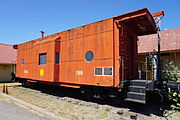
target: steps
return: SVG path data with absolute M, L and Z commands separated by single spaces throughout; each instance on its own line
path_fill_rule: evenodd
M 128 92 L 127 94 L 127 98 L 141 100 L 145 100 L 145 93 L 141 93 L 133 92 Z
M 145 87 L 146 85 L 146 80 L 131 80 L 131 84 L 134 86 L 140 86 Z
M 145 104 L 147 103 L 143 100 L 139 100 L 135 99 L 126 98 L 125 101 L 135 102 L 138 103 Z
M 144 104 L 146 104 L 146 80 L 131 80 L 131 82 L 128 88 L 127 97 L 125 100 L 126 101 L 134 102 Z
M 134 86 L 130 85 L 129 87 L 129 91 L 134 92 L 141 93 L 145 93 L 145 87 L 141 86 Z

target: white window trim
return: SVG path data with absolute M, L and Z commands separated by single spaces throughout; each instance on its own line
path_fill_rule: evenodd
M 111 66 L 106 66 L 108 67 L 95 67 L 94 70 L 94 76 L 113 76 L 113 67 Z M 104 75 L 104 68 L 112 68 L 112 75 Z M 95 73 L 95 69 L 97 68 L 102 68 L 102 75 L 96 75 Z
M 103 67 L 103 76 L 113 76 L 113 67 L 111 66 L 107 66 L 109 67 Z M 112 68 L 112 75 L 104 75 L 104 68 Z
M 95 67 L 94 70 L 94 76 L 102 76 L 103 74 L 103 68 L 102 67 Z M 96 75 L 95 73 L 95 69 L 97 68 L 102 68 L 102 75 Z

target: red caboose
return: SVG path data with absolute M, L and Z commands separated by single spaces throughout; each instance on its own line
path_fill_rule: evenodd
M 123 88 L 123 83 L 137 78 L 137 36 L 149 34 L 156 33 L 156 26 L 154 20 L 152 16 L 147 9 L 142 9 L 135 11 L 118 16 L 103 20 L 76 28 L 44 37 L 24 43 L 18 45 L 17 50 L 18 48 L 17 62 L 16 77 L 20 79 L 23 83 L 30 82 L 38 82 L 56 85 L 61 86 L 74 87 L 78 88 L 84 86 L 98 86 L 114 88 L 119 89 Z

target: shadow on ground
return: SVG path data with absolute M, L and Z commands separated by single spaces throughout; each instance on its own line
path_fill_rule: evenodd
M 123 99 L 123 95 L 121 94 L 119 94 L 117 98 L 110 98 L 105 100 L 95 99 L 87 99 L 83 97 L 80 91 L 80 89 L 76 88 L 61 87 L 57 86 L 48 85 L 38 84 L 39 85 L 34 85 L 28 88 L 40 91 L 43 93 L 59 97 L 68 97 L 77 99 L 89 102 L 92 102 L 104 105 L 104 104 L 116 107 L 125 108 L 131 109 L 130 110 L 130 111 L 149 116 L 151 114 L 153 114 L 159 116 L 163 116 L 163 112 L 166 110 L 170 110 L 170 104 L 164 103 L 166 102 L 162 103 L 160 102 L 160 98 L 157 94 L 153 94 L 149 95 L 148 99 L 148 103 L 146 105 L 142 104 L 135 103 L 131 102 L 124 102 Z M 17 87 L 19 87 L 18 85 Z

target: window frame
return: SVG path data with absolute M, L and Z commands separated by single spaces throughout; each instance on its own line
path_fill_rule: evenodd
M 39 58 L 38 65 L 46 65 L 47 63 L 47 53 L 39 53 Z M 45 56 L 46 60 L 45 58 L 45 63 L 42 64 L 41 61 L 41 55 L 45 55 L 46 57 Z
M 112 66 L 108 66 L 106 67 L 94 67 L 94 76 L 113 76 L 113 67 Z M 112 75 L 105 75 L 104 72 L 105 68 L 112 68 Z M 95 73 L 95 69 L 97 68 L 102 68 L 102 75 L 96 75 Z
M 113 67 L 103 67 L 103 71 L 103 76 L 113 76 Z M 104 69 L 105 71 L 105 68 L 112 68 L 112 75 L 105 75 L 104 73 L 105 73 Z
M 103 74 L 103 69 L 102 67 L 95 67 L 94 70 L 94 76 L 102 76 Z M 102 74 L 100 75 L 96 75 L 96 68 L 101 68 L 102 69 L 101 73 L 102 71 Z

